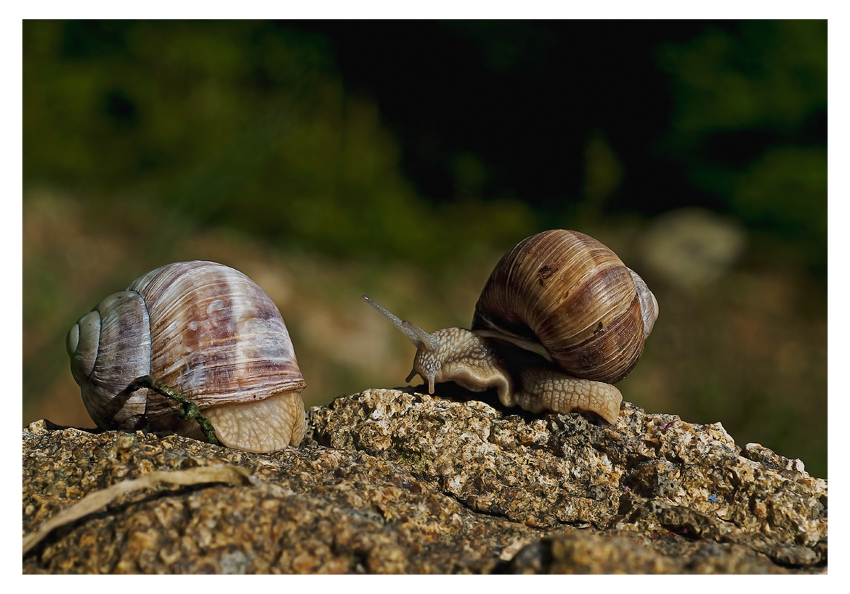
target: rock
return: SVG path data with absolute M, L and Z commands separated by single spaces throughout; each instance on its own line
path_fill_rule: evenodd
M 616 427 L 582 414 L 534 415 L 477 400 L 446 399 L 409 390 L 366 390 L 308 411 L 308 433 L 300 447 L 269 454 L 250 454 L 173 435 L 109 432 L 97 434 L 38 421 L 23 432 L 23 531 L 26 535 L 88 494 L 152 472 L 183 470 L 201 466 L 234 465 L 251 471 L 251 484 L 210 483 L 182 486 L 164 483 L 121 496 L 94 513 L 56 529 L 23 557 L 23 573 L 826 573 L 827 564 L 827 481 L 809 477 L 800 461 L 785 459 L 758 444 L 738 448 L 720 424 L 692 425 L 670 415 L 650 415 L 625 402 Z

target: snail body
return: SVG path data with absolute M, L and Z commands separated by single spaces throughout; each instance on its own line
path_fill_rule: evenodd
M 100 428 L 134 430 L 147 426 L 157 429 L 172 429 L 181 434 L 198 436 L 197 426 L 178 419 L 179 404 L 152 389 L 130 386 L 140 376 L 151 376 L 189 398 L 212 423 L 217 439 L 228 446 L 249 451 L 274 451 L 300 442 L 305 430 L 304 408 L 300 393 L 305 386 L 285 323 L 274 303 L 263 290 L 240 271 L 213 262 L 193 261 L 165 265 L 135 280 L 127 290 L 108 296 L 69 330 L 66 347 L 71 358 L 71 370 L 90 416 Z
M 527 238 L 505 254 L 492 273 L 476 305 L 471 330 L 451 328 L 429 334 L 409 322 L 402 321 L 372 301 L 364 298 L 396 325 L 418 347 L 412 371 L 406 381 L 420 374 L 433 394 L 434 383 L 452 381 L 469 390 L 478 392 L 496 388 L 501 402 L 537 413 L 546 410 L 565 413 L 574 410 L 595 412 L 613 424 L 617 418 L 623 395 L 612 384 L 622 380 L 636 365 L 659 311 L 656 299 L 640 277 L 624 265 L 612 250 L 591 237 L 575 231 L 549 230 Z

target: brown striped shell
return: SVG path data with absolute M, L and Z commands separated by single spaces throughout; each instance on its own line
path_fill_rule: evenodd
M 137 429 L 148 423 L 156 429 L 171 428 L 186 434 L 196 431 L 194 422 L 182 428 L 175 415 L 180 405 L 152 390 L 140 389 L 127 398 L 115 398 L 138 376 L 151 375 L 193 400 L 212 423 L 220 441 L 229 446 L 250 451 L 271 451 L 299 443 L 304 433 L 304 407 L 299 393 L 305 387 L 285 323 L 273 301 L 258 285 L 237 270 L 212 262 L 195 261 L 171 264 L 155 270 L 134 281 L 127 290 L 107 297 L 92 311 L 82 317 L 69 333 L 67 343 L 73 377 L 81 387 L 82 399 L 93 420 L 102 428 Z
M 598 241 L 579 232 L 558 229 L 543 232 L 523 240 L 503 257 L 492 273 L 476 305 L 472 329 L 478 335 L 506 340 L 543 355 L 572 376 L 609 383 L 619 382 L 634 368 L 643 351 L 644 340 L 649 335 L 658 313 L 657 301 L 640 277 L 624 265 L 615 253 Z

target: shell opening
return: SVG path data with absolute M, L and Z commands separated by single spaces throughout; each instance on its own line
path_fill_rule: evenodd
M 501 341 L 509 343 L 525 350 L 539 355 L 548 361 L 553 362 L 552 356 L 541 343 L 530 340 L 520 337 L 508 334 L 498 329 L 484 329 L 471 331 L 476 335 L 480 337 L 492 338 Z
M 649 336 L 659 313 L 659 307 L 656 299 L 654 295 L 640 276 L 628 267 L 628 270 L 633 280 L 635 287 L 641 306 L 641 313 L 643 321 L 645 338 Z
M 304 406 L 299 390 L 279 393 L 267 398 L 250 402 L 232 403 L 207 408 L 202 411 L 213 425 L 218 439 L 225 445 L 232 448 L 253 452 L 271 452 L 279 450 L 289 445 L 297 446 L 303 437 L 305 430 L 305 417 Z

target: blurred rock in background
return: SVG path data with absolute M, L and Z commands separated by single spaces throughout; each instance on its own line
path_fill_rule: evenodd
M 732 269 L 743 253 L 746 242 L 745 230 L 736 221 L 718 216 L 707 210 L 696 208 L 685 208 L 674 210 L 659 216 L 645 229 L 640 240 L 640 255 L 648 268 L 665 282 L 684 290 L 696 290 L 719 280 Z

